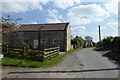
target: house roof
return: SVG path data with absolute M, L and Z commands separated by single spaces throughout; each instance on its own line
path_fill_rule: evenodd
M 32 31 L 45 30 L 66 30 L 67 26 L 68 26 L 69 22 L 67 23 L 57 23 L 43 24 L 28 24 L 22 25 L 15 30 L 17 31 Z

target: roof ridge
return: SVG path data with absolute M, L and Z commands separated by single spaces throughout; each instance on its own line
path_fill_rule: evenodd
M 69 23 L 69 22 L 68 23 L 50 23 L 50 24 L 26 24 L 26 25 L 21 25 L 19 28 L 17 28 L 18 31 L 33 31 L 34 30 L 34 31 L 37 31 L 38 30 L 38 28 L 42 27 L 41 30 L 66 30 Z M 43 27 L 42 26 L 43 26 Z
M 50 25 L 59 24 L 68 24 L 70 22 L 67 22 L 63 23 L 47 23 L 39 24 L 41 23 L 37 24 L 21 24 L 21 26 L 26 25 L 48 25 L 52 24 Z

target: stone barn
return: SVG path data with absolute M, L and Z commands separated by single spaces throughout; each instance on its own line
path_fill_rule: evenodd
M 12 45 L 15 47 L 23 47 L 23 45 L 27 45 L 31 47 L 30 48 L 34 49 L 39 48 L 46 48 L 59 46 L 60 47 L 60 51 L 66 51 L 70 50 L 71 46 L 71 35 L 70 28 L 70 24 L 69 22 L 67 23 L 57 23 L 41 24 L 27 24 L 19 26 L 14 32 Z

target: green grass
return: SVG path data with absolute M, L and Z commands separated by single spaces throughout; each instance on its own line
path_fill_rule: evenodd
M 21 59 L 10 58 L 8 57 L 3 58 L 2 63 L 2 65 L 7 66 L 12 66 L 25 67 L 41 67 L 42 68 L 54 66 L 58 64 L 64 57 L 64 55 L 60 55 L 48 61 L 42 62 L 38 62 L 34 61 L 24 60 L 21 62 Z
M 81 48 L 77 48 L 75 49 L 71 49 L 66 52 L 71 53 L 78 51 L 77 50 L 83 49 Z
M 72 53 L 76 51 L 76 49 L 71 49 L 66 52 L 71 53 Z

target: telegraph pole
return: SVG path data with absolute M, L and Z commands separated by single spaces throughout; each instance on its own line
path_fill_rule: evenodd
M 98 26 L 99 28 L 99 42 L 101 42 L 101 34 L 100 25 Z

